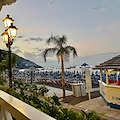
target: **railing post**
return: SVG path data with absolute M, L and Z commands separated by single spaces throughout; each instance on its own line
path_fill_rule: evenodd
M 0 109 L 0 120 L 13 120 L 11 114 L 7 111 L 1 106 Z

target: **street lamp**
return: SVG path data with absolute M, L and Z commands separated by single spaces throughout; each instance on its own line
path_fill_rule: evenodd
M 8 16 L 10 15 L 7 15 L 7 16 L 3 21 L 5 25 L 6 29 L 2 34 L 1 36 L 3 37 L 3 41 L 4 41 L 8 49 L 9 63 L 9 85 L 11 89 L 12 87 L 12 78 L 11 63 L 11 45 L 13 44 L 13 40 L 16 36 L 17 30 L 18 30 L 14 25 L 13 27 L 13 22 L 14 20 L 13 19 Z

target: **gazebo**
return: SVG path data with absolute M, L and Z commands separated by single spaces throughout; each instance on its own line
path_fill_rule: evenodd
M 100 87 L 100 93 L 107 105 L 111 107 L 120 108 L 120 83 L 118 79 L 117 73 L 120 72 L 120 55 L 117 56 L 112 58 L 107 61 L 104 61 L 106 62 L 99 64 L 101 65 L 98 65 L 94 68 L 92 69 L 99 69 L 100 71 L 100 79 L 99 83 Z M 114 79 L 110 79 L 110 75 L 108 74 L 114 74 L 112 73 L 116 73 L 116 80 Z M 105 75 L 103 78 L 103 71 L 105 72 L 104 76 Z M 105 76 L 106 78 L 106 79 L 104 78 Z M 106 80 L 103 80 L 104 79 Z

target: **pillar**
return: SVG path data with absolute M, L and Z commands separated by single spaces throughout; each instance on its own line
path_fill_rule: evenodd
M 108 70 L 106 68 L 106 84 L 108 85 L 109 84 L 108 79 Z

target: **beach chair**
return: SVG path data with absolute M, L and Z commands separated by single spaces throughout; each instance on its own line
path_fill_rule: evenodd
M 52 80 L 50 80 L 50 82 L 53 86 L 54 85 L 54 81 Z
M 55 84 L 58 85 L 59 85 L 59 83 L 56 79 L 55 81 Z
M 47 84 L 47 80 L 45 78 L 44 83 Z
M 115 80 L 109 80 L 111 79 L 108 80 L 109 84 L 115 83 Z
M 62 82 L 60 81 L 57 82 L 62 86 Z
M 118 80 L 116 85 L 120 85 L 120 80 Z

